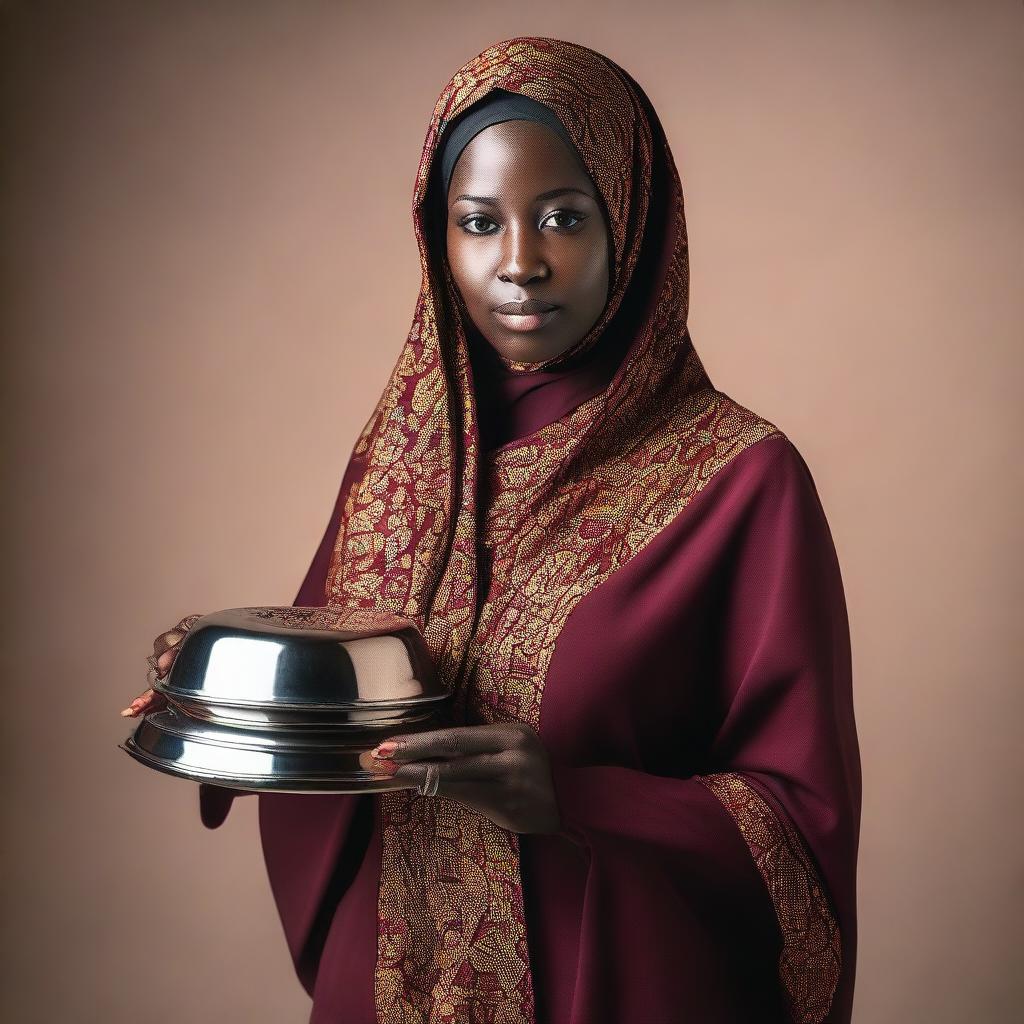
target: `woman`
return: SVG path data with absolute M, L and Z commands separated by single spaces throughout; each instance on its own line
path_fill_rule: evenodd
M 641 87 L 611 60 L 582 46 L 549 38 L 514 38 L 488 48 L 455 73 L 434 108 L 416 181 L 413 213 L 424 276 L 412 328 L 383 396 L 354 447 L 327 531 L 294 603 L 382 606 L 416 619 L 454 696 L 453 724 L 374 752 L 409 788 L 379 795 L 259 795 L 260 827 L 268 873 L 299 978 L 313 999 L 312 1022 L 472 1022 L 570 1024 L 775 1021 L 849 1022 L 856 951 L 855 879 L 860 809 L 860 767 L 852 700 L 848 621 L 838 560 L 810 471 L 781 430 L 712 386 L 687 332 L 688 259 L 680 182 L 662 127 Z M 201 786 L 203 821 L 216 828 L 228 813 L 232 792 Z M 151 663 L 165 673 L 191 618 L 157 639 Z M 132 704 L 136 715 L 152 705 L 151 691 Z

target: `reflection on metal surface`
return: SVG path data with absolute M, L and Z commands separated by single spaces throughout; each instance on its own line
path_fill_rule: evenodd
M 397 788 L 390 776 L 374 770 L 369 751 L 388 734 L 384 730 L 372 735 L 366 733 L 343 744 L 328 730 L 318 735 L 303 734 L 299 743 L 294 737 L 217 727 L 199 723 L 169 708 L 146 716 L 135 733 L 119 747 L 147 766 L 175 776 L 244 790 L 288 792 L 364 792 Z
M 356 707 L 393 701 L 395 707 L 405 707 L 408 701 L 444 697 L 422 637 L 412 622 L 389 616 L 376 625 L 364 625 L 362 629 L 328 629 L 301 624 L 287 625 L 258 616 L 255 609 L 240 608 L 213 613 L 198 620 L 182 642 L 168 678 L 154 687 L 168 696 L 235 706 L 268 706 L 297 709 Z M 365 635 L 370 630 L 387 627 L 395 631 L 385 634 Z
M 264 701 L 273 700 L 277 686 L 277 664 L 284 650 L 284 643 L 274 640 L 265 640 L 254 637 L 239 637 L 225 636 L 214 639 L 208 648 L 204 684 L 210 691 L 221 693 L 226 697 L 246 701 Z
M 280 607 L 226 609 L 198 619 L 183 640 L 168 678 L 154 685 L 167 699 L 167 708 L 147 715 L 120 748 L 148 767 L 179 777 L 245 790 L 289 792 L 363 792 L 401 788 L 379 770 L 368 752 L 386 737 L 437 728 L 450 696 L 439 683 L 421 634 L 411 621 L 388 614 L 338 608 Z

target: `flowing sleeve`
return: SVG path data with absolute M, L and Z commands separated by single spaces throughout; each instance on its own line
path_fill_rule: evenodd
M 321 540 L 296 597 L 292 605 L 305 607 L 322 606 L 326 604 L 326 581 L 335 542 L 339 531 L 348 489 L 364 465 L 362 460 L 351 457 L 340 485 L 332 513 Z M 253 795 L 250 792 L 199 783 L 199 804 L 201 822 L 209 829 L 217 829 L 226 819 L 236 796 Z
M 778 930 L 778 974 L 783 1000 L 793 1021 L 836 1024 L 850 1020 L 856 943 L 855 882 L 861 795 L 860 764 L 852 698 L 850 636 L 844 592 L 833 539 L 809 469 L 792 442 L 783 437 L 752 462 L 742 488 L 729 490 L 726 527 L 717 554 L 713 625 L 710 630 L 712 706 L 710 742 L 696 774 L 682 779 L 657 776 L 624 766 L 552 764 L 552 776 L 562 820 L 561 836 L 585 848 L 605 885 L 634 886 L 637 868 L 668 872 L 698 900 L 713 892 L 753 905 L 769 896 Z

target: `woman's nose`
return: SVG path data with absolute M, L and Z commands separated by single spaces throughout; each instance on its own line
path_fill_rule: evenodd
M 541 280 L 547 277 L 550 271 L 542 255 L 539 240 L 528 230 L 511 230 L 507 233 L 498 272 L 499 280 L 519 285 L 523 285 L 534 280 Z

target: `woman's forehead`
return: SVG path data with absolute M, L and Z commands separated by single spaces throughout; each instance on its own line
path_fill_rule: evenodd
M 552 178 L 551 188 L 573 185 L 596 199 L 596 187 L 577 154 L 570 150 L 559 136 L 545 125 L 530 121 L 516 120 L 498 123 L 482 130 L 466 146 L 456 161 L 449 185 L 449 202 L 454 201 L 456 192 L 468 190 L 479 192 L 489 181 L 514 175 L 524 178 Z

